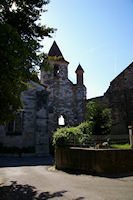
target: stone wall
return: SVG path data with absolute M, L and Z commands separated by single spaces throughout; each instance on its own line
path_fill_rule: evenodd
M 49 109 L 48 120 L 48 129 L 50 137 L 51 139 L 53 134 L 53 133 L 56 129 L 58 126 L 58 119 L 61 115 L 64 117 L 66 126 L 75 126 L 79 124 L 84 121 L 85 109 L 86 89 L 84 85 L 73 84 L 68 78 L 68 63 L 57 61 L 51 61 L 50 63 L 51 67 L 51 71 L 45 72 L 42 68 L 41 73 L 41 83 L 47 87 L 47 90 L 49 94 L 49 98 L 48 105 Z M 58 64 L 59 72 L 55 77 L 54 71 L 54 68 L 55 64 L 57 66 Z
M 112 113 L 113 125 L 112 133 L 115 134 L 128 134 L 128 125 L 132 125 L 133 123 L 133 63 L 132 63 L 121 73 L 110 83 L 110 87 L 109 88 L 105 94 L 103 99 L 105 106 L 111 108 Z
M 56 153 L 55 157 L 56 161 L 56 167 L 57 169 L 66 170 L 82 171 L 88 173 L 103 175 L 111 174 L 116 175 L 122 173 L 133 173 L 133 150 L 129 149 L 122 149 L 124 150 L 116 149 L 92 150 L 85 148 L 80 148 L 72 147 L 68 148 L 58 147 L 56 149 Z
M 23 116 L 23 123 L 22 128 L 21 135 L 17 135 L 13 134 L 7 135 L 7 127 L 1 126 L 0 129 L 0 142 L 4 145 L 2 146 L 10 147 L 15 146 L 20 148 L 34 146 L 36 155 L 48 155 L 49 153 L 48 133 L 47 128 L 47 121 L 48 117 L 47 113 L 47 93 L 44 86 L 42 86 L 33 82 L 31 82 L 29 87 L 22 95 L 23 103 L 24 107 Z
M 111 134 L 115 134 L 119 135 L 124 134 L 128 134 L 128 125 L 132 125 L 133 123 L 133 62 L 111 82 L 109 87 L 107 91 L 105 92 L 104 96 L 91 99 L 87 100 L 88 103 L 90 100 L 98 102 L 102 104 L 104 108 L 109 108 L 111 109 L 112 117 L 112 129 Z

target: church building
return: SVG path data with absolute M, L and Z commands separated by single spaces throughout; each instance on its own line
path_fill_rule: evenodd
M 58 127 L 65 126 L 69 127 L 71 126 L 75 126 L 81 123 L 85 120 L 86 87 L 84 85 L 83 75 L 84 71 L 80 64 L 75 71 L 77 78 L 77 83 L 73 84 L 68 77 L 68 64 L 70 63 L 65 60 L 60 50 L 55 41 L 54 42 L 48 53 L 49 58 L 50 70 L 46 72 L 44 69 L 41 69 L 41 77 L 40 84 L 30 82 L 31 87 L 24 91 L 22 95 L 24 110 L 17 112 L 18 118 L 6 126 L 0 126 L 0 145 L 8 147 L 17 147 L 21 148 L 26 147 L 34 147 L 36 155 L 41 156 L 49 154 L 49 142 L 52 143 L 52 136 L 54 132 Z
M 69 62 L 65 60 L 60 50 L 55 41 L 49 51 L 48 56 L 48 61 L 50 65 L 50 70 L 46 71 L 41 67 L 41 77 L 40 84 L 31 81 L 30 83 L 31 87 L 28 87 L 26 91 L 23 92 L 22 96 L 24 109 L 17 112 L 17 119 L 10 123 L 5 126 L 0 126 L 0 149 L 3 145 L 5 147 L 34 148 L 35 155 L 40 156 L 44 156 L 49 155 L 49 146 L 52 142 L 52 137 L 55 130 L 59 127 L 66 126 L 68 127 L 73 126 L 77 126 L 85 120 L 85 109 L 86 105 L 89 101 L 93 101 L 100 102 L 104 108 L 110 108 L 112 113 L 112 128 L 111 135 L 123 135 L 128 136 L 128 126 L 133 124 L 133 62 L 111 82 L 109 88 L 103 96 L 90 99 L 86 100 L 86 88 L 84 84 L 84 76 L 83 78 L 84 71 L 80 64 L 75 71 L 77 79 L 77 83 L 73 84 L 68 77 L 68 66 Z
M 41 69 L 41 84 L 45 86 L 46 87 L 49 94 L 48 107 L 49 111 L 48 112 L 48 130 L 51 137 L 53 133 L 59 125 L 59 120 L 61 116 L 62 118 L 65 126 L 69 127 L 70 126 L 75 126 L 81 123 L 85 120 L 85 108 L 86 92 L 86 88 L 83 83 L 83 75 L 84 71 L 81 66 L 81 65 L 78 66 L 76 70 L 77 82 L 78 83 L 74 84 L 69 80 L 68 75 L 68 66 L 69 62 L 66 61 L 63 56 L 60 50 L 55 41 L 54 42 L 48 54 L 50 58 L 50 62 L 51 70 L 47 72 L 43 69 Z

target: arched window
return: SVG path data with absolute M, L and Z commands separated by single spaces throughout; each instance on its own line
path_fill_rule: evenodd
M 65 120 L 63 116 L 61 115 L 58 119 L 58 125 L 60 126 L 64 126 L 65 124 Z
M 59 66 L 58 65 L 54 65 L 54 75 L 56 78 L 59 74 Z

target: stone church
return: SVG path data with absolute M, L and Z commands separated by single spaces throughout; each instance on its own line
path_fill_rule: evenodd
M 35 154 L 39 156 L 49 155 L 49 143 L 51 143 L 52 139 L 53 132 L 60 126 L 60 119 L 62 119 L 62 125 L 69 127 L 70 126 L 75 126 L 81 123 L 85 120 L 85 111 L 86 103 L 93 100 L 101 103 L 104 107 L 111 108 L 112 113 L 113 125 L 111 134 L 121 135 L 122 134 L 128 134 L 128 125 L 133 125 L 133 62 L 111 82 L 109 88 L 105 93 L 104 96 L 98 97 L 91 99 L 86 100 L 86 88 L 84 83 L 83 75 L 84 71 L 80 64 L 75 71 L 77 79 L 77 83 L 73 84 L 68 77 L 68 66 L 69 62 L 65 60 L 60 50 L 55 41 L 54 42 L 48 53 L 49 58 L 50 70 L 46 72 L 42 67 L 41 72 L 41 76 L 40 85 L 34 82 L 30 82 L 31 87 L 24 91 L 22 95 L 24 109 L 18 112 L 17 113 L 18 117 L 12 122 L 5 126 L 0 126 L 0 144 L 7 147 L 16 146 L 20 148 L 25 147 L 35 147 Z
M 34 146 L 36 155 L 49 155 L 49 141 L 51 144 L 53 132 L 60 126 L 59 121 L 62 117 L 63 125 L 68 127 L 71 126 L 75 126 L 81 123 L 85 120 L 85 114 L 86 92 L 86 88 L 83 83 L 83 75 L 84 71 L 80 65 L 76 68 L 77 84 L 73 84 L 68 78 L 68 64 L 70 63 L 65 60 L 59 48 L 55 41 L 48 53 L 48 55 L 51 59 L 49 61 L 51 67 L 49 71 L 47 72 L 41 69 L 41 83 L 39 84 L 32 82 L 30 83 L 31 87 L 26 90 L 22 95 L 24 110 L 17 113 L 18 115 L 17 119 L 13 122 L 4 127 L 4 126 L 0 127 L 0 143 L 3 145 L 8 147 L 15 146 L 22 148 L 23 147 Z
M 57 42 L 54 42 L 48 54 L 50 58 L 52 58 L 56 57 L 57 59 L 50 60 L 50 64 L 52 68 L 52 73 L 50 69 L 50 71 L 46 72 L 42 69 L 41 70 L 41 84 L 45 86 L 46 86 L 47 90 L 49 94 L 48 107 L 49 111 L 48 112 L 48 126 L 49 134 L 52 134 L 54 129 L 55 131 L 58 126 L 58 120 L 61 115 L 64 119 L 64 125 L 67 126 L 74 126 L 79 124 L 84 121 L 85 109 L 86 92 L 86 88 L 83 83 L 83 74 L 84 72 L 81 66 L 79 65 L 76 70 L 77 82 L 77 84 L 73 84 L 68 78 L 68 64 L 69 64 L 64 58 L 61 52 L 56 43 Z

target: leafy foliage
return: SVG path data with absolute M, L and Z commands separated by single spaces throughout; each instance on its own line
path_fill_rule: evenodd
M 92 123 L 92 134 L 95 135 L 101 135 L 108 134 L 110 132 L 111 128 L 111 114 L 110 109 L 103 109 L 101 105 L 97 103 L 93 102 L 89 102 L 87 105 L 86 110 L 86 120 Z
M 87 104 L 87 108 L 86 117 L 87 121 L 82 123 L 78 126 L 76 127 L 72 127 L 68 128 L 66 127 L 59 129 L 54 133 L 53 140 L 53 144 L 59 146 L 66 146 L 69 144 L 70 146 L 71 141 L 77 146 L 83 146 L 91 139 L 92 135 L 96 135 L 107 134 L 110 132 L 111 126 L 111 119 L 110 110 L 108 109 L 102 109 L 102 107 L 98 104 L 94 102 L 90 102 Z
M 89 141 L 91 134 L 91 123 L 87 122 L 85 122 L 76 127 L 72 127 L 68 128 L 66 127 L 59 129 L 54 133 L 53 138 L 53 144 L 59 146 L 66 146 L 70 144 L 72 142 L 74 145 L 79 146 L 81 145 L 84 146 L 88 139 Z
M 46 62 L 44 62 L 46 55 L 40 53 L 41 46 L 40 41 L 46 36 L 50 37 L 50 35 L 54 30 L 51 28 L 46 28 L 46 26 L 42 26 L 39 22 L 42 12 L 44 12 L 43 6 L 50 2 L 46 0 L 1 0 L 0 3 L 0 57 L 1 61 L 0 66 L 0 114 L 1 112 L 0 119 L 0 124 L 4 124 L 7 121 L 13 118 L 14 112 L 22 106 L 20 96 L 21 92 L 25 90 L 28 85 L 24 84 L 31 80 L 38 81 L 36 69 L 42 67 L 48 66 Z

